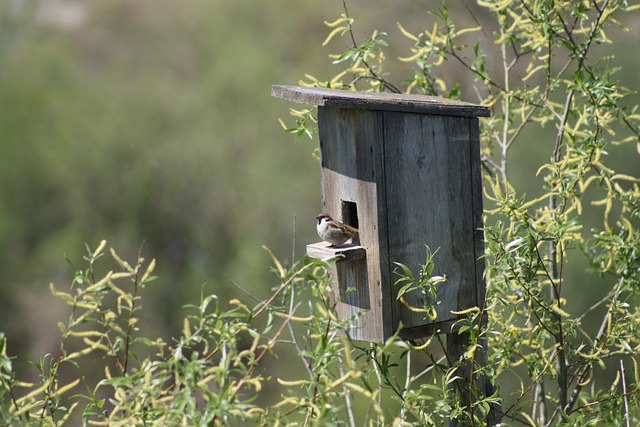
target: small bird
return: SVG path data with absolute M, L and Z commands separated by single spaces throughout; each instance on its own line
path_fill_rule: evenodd
M 317 231 L 319 236 L 325 241 L 331 244 L 330 247 L 335 247 L 336 245 L 340 245 L 351 239 L 358 238 L 358 230 L 348 225 L 338 221 L 333 220 L 327 213 L 321 213 L 316 217 L 317 221 Z

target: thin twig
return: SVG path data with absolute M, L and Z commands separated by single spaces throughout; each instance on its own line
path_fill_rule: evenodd
M 251 376 L 256 367 L 259 366 L 261 361 L 273 347 L 277 341 L 278 338 L 282 333 L 287 324 L 292 320 L 290 316 L 283 321 L 283 323 L 264 347 L 262 351 L 253 361 L 243 376 L 231 390 L 229 394 L 228 400 L 232 401 L 242 388 L 247 383 L 247 379 Z M 218 417 L 216 414 L 212 420 L 211 425 L 217 425 L 216 422 Z
M 623 394 L 623 399 L 625 411 L 624 415 L 626 423 L 626 427 L 630 427 L 629 412 L 628 400 L 627 396 L 626 381 L 624 368 L 623 361 L 624 360 L 620 359 L 620 366 L 621 378 Z
M 518 397 L 507 410 L 504 411 L 498 419 L 498 422 L 514 408 L 518 403 L 529 391 L 542 377 L 551 366 L 556 358 L 559 352 L 555 351 L 553 356 L 547 363 L 543 369 L 524 391 L 522 391 Z
M 298 354 L 302 360 L 304 366 L 311 380 L 313 380 L 313 374 L 310 361 L 304 354 L 300 346 L 292 324 L 290 321 L 288 326 L 292 339 L 294 345 L 296 349 Z M 295 295 L 295 286 L 291 285 L 291 291 L 289 309 L 289 316 L 293 315 Z
M 134 313 L 136 309 L 135 305 L 137 298 L 136 298 L 139 286 L 140 272 L 142 265 L 141 261 L 142 259 L 142 251 L 144 244 L 144 240 L 138 251 L 138 261 L 136 267 L 136 271 L 133 282 L 133 289 L 130 310 L 128 320 L 128 326 L 125 338 L 124 358 L 122 374 L 126 376 L 129 357 L 129 350 L 131 342 L 131 337 L 134 325 Z
M 377 74 L 364 58 L 361 58 L 362 63 L 365 65 L 371 76 L 360 76 L 356 78 L 352 81 L 351 85 L 355 84 L 360 78 L 369 78 L 374 79 L 382 83 L 384 88 L 389 88 L 391 92 L 398 93 L 402 93 L 396 86 L 389 82 L 385 79 L 377 75 Z M 347 21 L 348 30 L 354 49 L 357 49 L 358 47 L 352 28 L 351 21 L 348 9 L 346 0 L 343 0 L 343 7 Z
M 403 393 L 403 399 L 405 395 L 410 386 L 412 377 L 411 376 L 411 353 L 410 351 L 406 353 L 406 366 L 405 381 Z M 401 422 L 404 422 L 405 416 L 405 406 L 404 403 L 401 407 L 399 417 Z
M 614 291 L 609 309 L 605 315 L 598 331 L 592 342 L 593 348 L 593 354 L 597 354 L 599 351 L 596 347 L 601 338 L 605 332 L 607 324 L 611 321 L 612 310 L 622 290 L 622 287 L 624 283 L 624 279 L 621 277 L 618 282 Z M 572 408 L 575 404 L 591 367 L 591 363 L 587 363 L 578 371 L 576 376 L 578 379 L 576 387 L 575 387 L 566 407 L 566 412 L 569 413 L 573 412 Z M 599 347 L 603 348 L 608 344 L 608 335 L 604 342 Z
M 262 301 L 262 300 L 244 288 L 234 281 L 232 280 L 229 281 L 229 282 L 245 294 L 254 300 L 258 302 Z
M 356 427 L 355 419 L 354 415 L 354 411 L 351 399 L 351 393 L 348 389 L 345 382 L 344 384 L 343 382 L 342 387 L 345 398 L 345 410 L 351 427 Z M 339 368 L 340 376 L 342 377 L 345 375 L 344 368 L 342 363 L 340 363 Z M 344 350 L 347 351 L 347 349 Z
M 310 404 L 310 409 L 307 413 L 307 415 L 304 423 L 305 427 L 311 419 L 315 413 L 314 404 L 317 398 L 318 390 L 318 384 L 320 380 L 320 373 L 318 373 L 314 383 L 314 387 Z M 330 313 L 327 317 L 327 323 L 324 334 L 324 339 L 327 340 L 330 331 L 331 321 L 331 316 Z M 335 304 L 334 306 L 331 311 L 335 310 Z

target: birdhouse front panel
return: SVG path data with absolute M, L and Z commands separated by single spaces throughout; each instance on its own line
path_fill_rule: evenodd
M 349 331 L 351 336 L 361 340 L 373 341 L 393 334 L 391 292 L 387 278 L 382 278 L 389 273 L 388 257 L 380 252 L 380 224 L 386 223 L 386 210 L 378 210 L 379 204 L 385 202 L 384 187 L 379 186 L 375 178 L 382 177 L 384 170 L 382 112 L 354 109 L 318 107 L 318 120 L 324 124 L 319 130 L 321 166 L 322 208 L 334 218 L 359 229 L 359 245 L 366 249 L 366 259 L 352 262 L 337 262 L 331 274 L 334 279 L 333 296 L 337 313 L 343 319 L 353 318 Z
M 274 86 L 274 96 L 318 106 L 318 124 L 320 144 L 323 210 L 337 220 L 359 229 L 359 241 L 333 248 L 324 242 L 308 245 L 308 254 L 318 257 L 342 254 L 344 261 L 336 263 L 333 272 L 333 295 L 338 315 L 344 319 L 354 319 L 348 332 L 352 338 L 370 341 L 384 341 L 400 328 L 400 337 L 417 338 L 440 332 L 451 333 L 461 316 L 454 313 L 482 305 L 485 287 L 483 279 L 483 235 L 481 229 L 482 201 L 480 170 L 478 117 L 488 115 L 488 109 L 461 102 L 413 95 L 359 93 L 327 89 Z M 436 253 L 434 275 L 446 277 L 445 281 L 436 286 L 436 296 L 417 290 L 398 298 L 397 262 L 407 266 L 418 279 L 427 248 Z

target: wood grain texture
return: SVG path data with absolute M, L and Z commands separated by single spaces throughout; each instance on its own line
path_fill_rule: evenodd
M 331 273 L 333 282 L 332 295 L 338 316 L 354 319 L 348 332 L 355 340 L 382 341 L 390 337 L 402 322 L 401 338 L 410 339 L 454 331 L 459 317 L 451 312 L 482 306 L 485 291 L 482 223 L 482 191 L 480 165 L 478 117 L 488 115 L 488 108 L 460 102 L 421 96 L 354 92 L 274 85 L 272 95 L 293 101 L 318 105 L 323 210 L 335 218 L 359 228 L 360 246 L 331 248 L 325 242 L 308 245 L 308 254 L 323 260 L 342 252 L 344 260 L 336 264 Z M 427 246 L 436 252 L 434 274 L 446 276 L 446 282 L 437 286 L 437 298 L 432 301 L 418 291 L 405 295 L 405 301 L 416 307 L 435 304 L 437 315 L 435 322 L 409 309 L 396 299 L 398 288 L 393 284 L 399 277 L 394 273 L 396 261 L 408 266 L 416 278 L 425 260 Z
M 333 293 L 332 300 L 336 307 L 340 319 L 350 319 L 348 334 L 354 339 L 369 341 L 376 341 L 382 332 L 382 321 L 372 325 L 372 314 L 380 312 L 374 308 L 377 300 L 372 293 L 373 289 L 369 288 L 368 266 L 365 259 L 335 264 L 334 269 L 336 276 L 332 289 Z
M 272 96 L 295 102 L 319 106 L 376 110 L 408 112 L 427 114 L 463 116 L 468 117 L 487 117 L 491 114 L 489 108 L 465 102 L 423 95 L 348 91 L 333 89 L 278 85 L 273 85 L 272 90 Z
M 337 262 L 341 262 L 358 260 L 366 258 L 366 249 L 359 245 L 349 244 L 345 244 L 335 247 L 331 247 L 329 243 L 325 242 L 319 242 L 307 245 L 307 255 L 313 258 L 323 260 L 327 260 L 335 257 L 339 257 Z
M 480 145 L 479 123 L 478 119 L 469 119 L 469 147 L 471 159 L 471 202 L 473 219 L 474 245 L 474 256 L 476 261 L 475 268 L 475 278 L 477 295 L 476 298 L 476 304 L 479 308 L 483 308 L 485 299 L 486 289 L 486 284 L 484 274 L 485 268 L 484 249 L 484 235 L 482 218 L 483 212 L 483 198 L 481 168 Z
M 469 126 L 467 118 L 394 113 L 386 112 L 385 117 L 385 171 L 388 214 L 388 229 L 390 262 L 400 262 L 411 269 L 415 277 L 419 277 L 420 265 L 425 263 L 427 245 L 432 252 L 438 251 L 434 258 L 436 275 L 446 276 L 446 282 L 438 285 L 437 301 L 430 301 L 420 291 L 405 295 L 405 300 L 412 306 L 422 308 L 426 305 L 436 305 L 437 317 L 433 325 L 423 314 L 408 310 L 395 298 L 398 289 L 394 286 L 392 296 L 394 302 L 393 323 L 401 322 L 412 336 L 420 332 L 411 328 L 430 326 L 429 330 L 451 326 L 457 317 L 450 311 L 458 311 L 476 305 L 475 265 L 473 219 L 471 200 L 471 162 L 469 146 Z
M 333 271 L 335 293 L 338 297 L 348 295 L 348 299 L 342 300 L 338 298 L 336 308 L 339 316 L 344 319 L 351 317 L 357 312 L 359 316 L 349 332 L 354 339 L 374 341 L 391 334 L 392 324 L 384 319 L 390 319 L 391 304 L 389 290 L 383 286 L 382 271 L 386 272 L 385 261 L 381 259 L 379 243 L 379 223 L 387 219 L 379 217 L 379 203 L 384 204 L 385 198 L 383 191 L 376 183 L 383 175 L 383 137 L 382 116 L 380 112 L 364 110 L 318 107 L 321 166 L 323 210 L 341 221 L 347 220 L 341 217 L 343 201 L 355 203 L 357 207 L 360 243 L 367 251 L 366 263 L 340 263 Z M 358 280 L 367 279 L 366 291 Z M 351 289 L 347 295 L 338 288 Z M 350 267 L 354 270 L 351 275 L 346 270 Z

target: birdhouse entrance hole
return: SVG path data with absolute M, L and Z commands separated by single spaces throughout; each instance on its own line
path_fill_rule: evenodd
M 341 204 L 341 210 L 342 222 L 355 228 L 358 229 L 359 225 L 357 209 L 357 205 L 355 202 L 347 201 L 343 200 Z M 357 241 L 352 243 L 358 243 Z
M 385 341 L 401 327 L 399 336 L 408 339 L 455 331 L 464 315 L 455 314 L 483 304 L 485 292 L 482 221 L 482 194 L 480 154 L 479 117 L 489 115 L 489 108 L 458 101 L 418 95 L 355 92 L 321 88 L 274 86 L 271 94 L 283 99 L 317 106 L 321 167 L 322 211 L 359 230 L 359 242 L 331 247 L 325 242 L 307 245 L 308 256 L 323 259 L 340 256 L 331 273 L 337 315 L 343 319 L 354 318 L 347 331 L 352 338 L 367 341 Z M 438 284 L 434 316 L 427 317 L 422 310 L 427 302 L 420 290 L 405 293 L 399 301 L 394 271 L 398 262 L 411 269 L 414 277 L 419 277 L 421 264 L 425 262 L 425 245 L 436 253 L 434 274 L 446 277 L 446 282 Z

